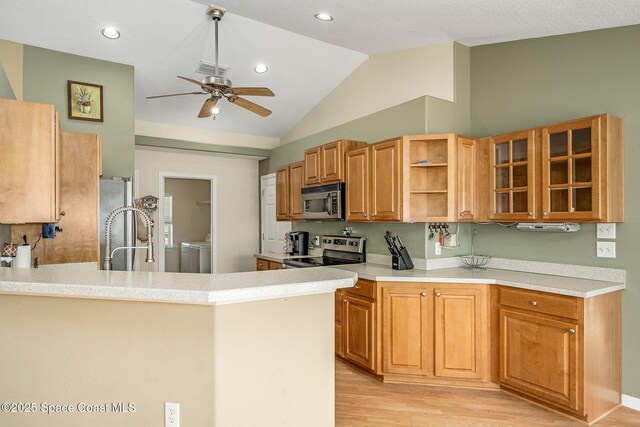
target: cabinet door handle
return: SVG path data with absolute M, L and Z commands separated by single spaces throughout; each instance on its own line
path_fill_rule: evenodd
M 423 291 L 423 293 L 422 291 L 420 295 L 423 297 L 426 297 L 427 293 Z
M 353 287 L 357 290 L 361 288 L 361 286 L 356 284 L 356 285 Z
M 575 334 L 576 332 L 576 330 L 572 328 L 570 328 L 569 331 L 570 334 Z
M 539 303 L 535 300 L 533 300 L 529 303 L 533 306 L 537 306 L 538 304 Z
M 367 215 L 365 212 L 363 215 L 366 219 Z
M 529 216 L 533 216 L 533 212 L 529 211 L 528 214 Z
M 440 297 L 441 296 L 441 292 L 436 292 L 435 295 L 436 297 Z
M 547 216 L 548 214 L 547 210 L 546 212 L 545 210 L 543 213 L 544 216 Z
M 347 303 L 347 300 L 345 299 L 342 300 L 344 301 L 342 302 Z

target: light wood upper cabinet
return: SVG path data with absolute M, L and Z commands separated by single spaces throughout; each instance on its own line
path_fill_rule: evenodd
M 0 99 L 0 168 L 2 175 L 0 182 L 0 223 L 12 224 L 29 223 L 55 223 L 59 217 L 59 178 L 59 127 L 54 106 L 4 99 Z
M 500 346 L 501 350 L 500 379 L 501 383 L 540 398 L 554 402 L 571 409 L 578 410 L 578 371 L 579 367 L 578 346 L 581 331 L 577 323 L 549 319 L 542 316 L 525 314 L 503 309 L 500 313 Z
M 494 220 L 533 220 L 537 218 L 536 198 L 537 194 L 536 178 L 537 174 L 536 149 L 540 132 L 536 130 L 531 130 L 505 134 L 489 138 L 489 144 L 491 193 L 490 198 L 490 217 Z
M 280 167 L 276 171 L 276 220 L 281 221 L 288 221 L 290 218 L 289 208 L 290 209 L 289 201 L 290 193 L 289 170 L 289 165 Z
M 32 259 L 38 257 L 38 264 L 52 264 L 98 262 L 100 257 L 99 252 L 99 178 L 101 167 L 101 139 L 98 135 L 62 132 L 60 142 L 60 217 L 56 225 L 62 230 L 52 239 L 42 239 L 32 252 Z M 42 224 L 11 225 L 12 242 L 20 242 L 23 235 L 27 235 L 30 243 L 37 241 L 42 232 Z
M 435 375 L 439 377 L 474 379 L 487 381 L 489 377 L 488 320 L 488 287 L 484 285 L 451 285 L 447 286 L 436 287 L 433 292 L 435 301 L 434 305 Z
M 305 151 L 304 156 L 304 185 L 307 186 L 320 185 L 322 181 L 321 180 L 321 147 L 316 147 Z
M 402 220 L 402 190 L 403 186 L 402 177 L 402 139 L 391 139 L 393 140 L 383 141 L 369 146 L 370 152 L 370 219 L 376 221 L 398 221 Z M 349 187 L 346 192 L 350 192 Z
M 347 189 L 346 194 L 346 221 L 369 221 L 369 215 L 370 183 L 369 177 L 370 159 L 370 150 L 368 146 L 348 152 L 346 156 L 345 180 Z
M 542 128 L 542 219 L 552 221 L 585 221 L 624 222 L 624 168 L 623 125 L 620 119 L 605 114 L 556 124 Z
M 298 162 L 289 165 L 289 210 L 290 220 L 302 220 L 302 205 L 301 190 L 303 186 L 304 162 Z
M 391 374 L 427 376 L 429 372 L 428 368 L 430 359 L 429 330 L 432 326 L 427 301 L 430 288 L 417 285 L 384 285 L 382 291 L 382 372 Z
M 345 154 L 354 149 L 366 146 L 365 142 L 346 140 L 339 140 L 306 150 L 304 154 L 304 187 L 342 182 L 346 179 L 345 178 L 344 170 Z
M 459 221 L 471 221 L 478 218 L 477 205 L 476 185 L 478 170 L 477 160 L 478 154 L 478 141 L 462 137 L 457 139 L 457 155 L 458 159 L 457 172 L 457 208 Z
M 304 169 L 304 162 L 298 162 L 283 166 L 276 170 L 276 220 L 281 221 L 293 221 L 302 219 L 302 204 L 301 193 Z

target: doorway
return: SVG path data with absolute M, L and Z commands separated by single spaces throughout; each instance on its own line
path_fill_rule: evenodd
M 216 189 L 216 181 L 215 176 L 210 176 L 168 173 L 160 173 L 159 189 L 162 196 L 159 201 L 159 212 L 157 229 L 160 234 L 160 246 L 158 250 L 159 271 L 163 272 L 211 274 L 216 272 L 216 229 L 215 225 Z
M 270 252 L 275 253 L 282 253 L 284 245 L 284 234 L 291 231 L 291 222 L 287 221 L 276 221 L 276 173 L 261 176 L 261 252 L 266 253 Z

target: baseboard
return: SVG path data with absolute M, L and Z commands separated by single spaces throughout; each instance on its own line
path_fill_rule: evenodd
M 622 397 L 622 405 L 629 408 L 633 409 L 637 411 L 640 411 L 640 398 L 635 397 L 628 395 L 623 394 Z

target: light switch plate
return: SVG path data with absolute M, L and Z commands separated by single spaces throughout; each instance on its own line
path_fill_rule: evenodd
M 612 258 L 616 258 L 616 242 L 597 242 L 597 257 Z
M 597 235 L 597 239 L 616 239 L 616 223 L 600 223 L 596 225 Z
M 442 251 L 441 246 L 439 241 L 437 242 L 435 242 L 435 255 L 441 255 Z

